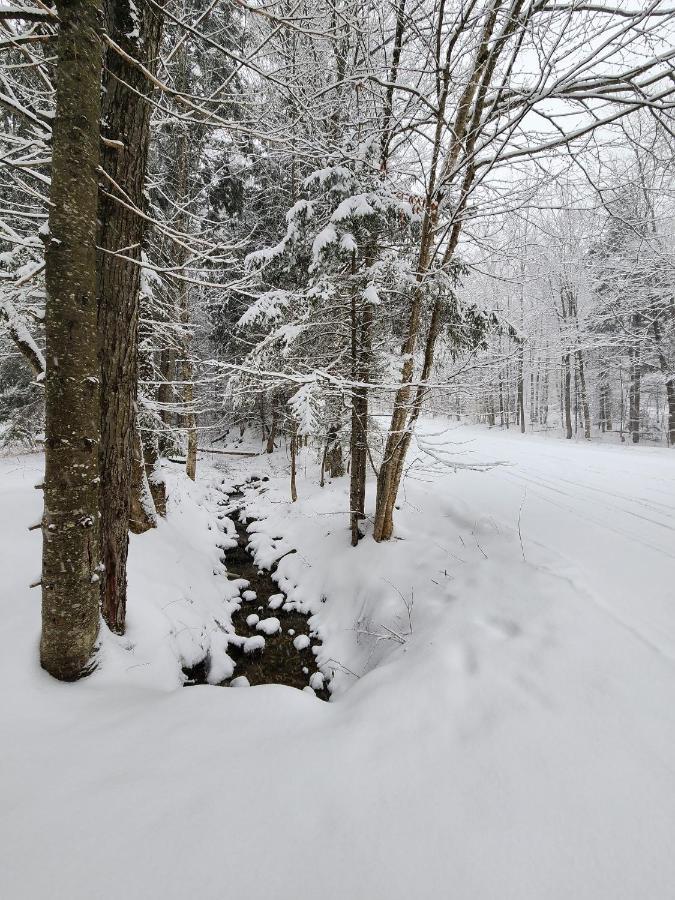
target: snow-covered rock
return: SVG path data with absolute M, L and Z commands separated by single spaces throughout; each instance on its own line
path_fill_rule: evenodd
M 269 617 L 259 621 L 257 624 L 257 630 L 268 636 L 278 633 L 281 629 L 281 625 L 279 619 L 275 617 Z
M 310 678 L 309 684 L 315 691 L 320 690 L 324 687 L 324 675 L 320 672 L 314 672 Z
M 265 638 L 261 635 L 255 635 L 245 639 L 243 646 L 244 653 L 251 654 L 263 650 L 265 646 Z

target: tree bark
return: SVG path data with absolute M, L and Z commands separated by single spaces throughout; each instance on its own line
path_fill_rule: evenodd
M 166 516 L 166 492 L 164 479 L 160 467 L 159 438 L 156 426 L 156 420 L 140 407 L 137 418 L 142 444 L 142 456 L 144 463 L 146 476 L 157 516 Z M 141 382 L 146 382 L 146 390 L 154 378 L 153 352 L 148 346 L 141 333 L 141 341 L 139 351 L 139 369 L 141 377 Z M 132 489 L 132 504 L 134 496 L 140 496 L 137 490 Z M 141 307 L 145 296 L 141 294 Z M 158 390 L 156 394 L 158 400 Z
M 296 472 L 297 444 L 298 443 L 297 426 L 293 424 L 293 429 L 291 434 L 290 449 L 291 470 L 290 475 L 290 490 L 292 503 L 297 501 Z
M 175 443 L 171 430 L 174 425 L 175 416 L 168 408 L 174 399 L 173 383 L 175 379 L 176 359 L 176 351 L 172 348 L 161 350 L 160 357 L 160 369 L 162 380 L 158 390 L 158 401 L 160 418 L 165 427 L 160 433 L 158 439 L 159 452 L 161 456 L 168 456 L 175 451 Z
M 136 412 L 138 373 L 138 335 L 141 249 L 145 228 L 144 220 L 131 207 L 144 208 L 143 192 L 150 138 L 150 106 L 146 99 L 149 89 L 147 77 L 109 47 L 107 51 L 102 114 L 106 138 L 122 145 L 106 143 L 102 157 L 104 173 L 99 209 L 100 220 L 98 280 L 102 407 L 101 452 L 101 541 L 105 575 L 102 594 L 102 612 L 110 630 L 124 634 L 126 610 L 126 571 L 132 491 L 140 489 L 141 478 L 133 478 L 134 456 L 138 451 Z M 146 3 L 138 10 L 131 0 L 107 0 L 105 8 L 108 33 L 124 51 L 151 69 L 156 63 L 161 22 Z M 142 505 L 139 496 L 132 500 L 138 509 Z M 126 259 L 115 254 L 123 249 Z
M 160 467 L 160 460 L 157 435 L 154 431 L 147 429 L 141 431 L 141 435 L 143 447 L 143 457 L 146 475 L 157 515 L 162 517 L 166 516 L 166 487 Z
M 675 377 L 670 377 L 666 382 L 666 390 L 668 409 L 668 441 L 670 447 L 675 447 Z
M 266 446 L 266 453 L 270 454 L 274 452 L 275 446 L 275 441 L 277 433 L 277 420 L 278 416 L 276 407 L 273 400 L 272 405 L 272 411 L 271 424 Z
M 524 434 L 526 429 L 525 424 L 524 397 L 524 347 L 521 342 L 519 353 L 517 390 L 518 418 L 521 433 Z
M 17 347 L 28 363 L 36 378 L 44 378 L 45 372 L 45 360 L 13 305 L 8 299 L 0 303 L 0 319 L 5 322 L 8 332 Z
M 640 438 L 640 417 L 641 385 L 640 352 L 637 346 L 630 349 L 629 353 L 630 363 L 629 411 L 629 431 L 631 435 L 631 439 L 633 443 L 638 443 Z
M 661 330 L 659 321 L 656 317 L 653 322 L 653 326 L 654 334 L 657 346 L 657 356 L 660 368 L 665 380 L 666 394 L 668 410 L 668 443 L 670 447 L 675 446 L 675 375 L 672 374 L 666 356 L 660 348 L 661 340 Z
M 345 473 L 345 468 L 341 445 L 338 439 L 339 427 L 339 422 L 335 422 L 330 428 L 328 432 L 326 446 L 326 467 L 330 474 L 331 478 L 342 477 Z
M 157 515 L 144 461 L 143 445 L 137 416 L 134 416 L 134 436 L 132 462 L 132 469 L 129 517 L 129 529 L 137 535 L 157 526 Z
M 179 286 L 178 307 L 183 328 L 182 360 L 179 369 L 183 384 L 182 395 L 182 426 L 186 432 L 186 474 L 193 482 L 196 477 L 197 447 L 197 432 L 194 402 L 193 366 L 191 355 L 190 312 L 190 288 L 187 282 L 181 281 Z M 177 231 L 186 232 L 189 226 L 186 210 L 190 194 L 190 144 L 188 127 L 185 123 L 181 123 L 178 134 L 176 152 L 175 187 L 175 200 L 180 210 L 177 222 Z M 186 45 L 184 44 L 180 52 L 180 65 L 176 80 L 177 89 L 188 92 L 190 83 L 190 76 Z M 185 246 L 178 245 L 175 262 L 179 267 L 184 265 L 187 260 L 188 252 Z
M 350 525 L 352 546 L 356 546 L 361 536 L 359 524 L 365 517 L 365 494 L 367 470 L 368 438 L 367 428 L 368 424 L 368 387 L 354 387 L 352 399 L 350 493 Z M 362 323 L 355 322 L 355 327 L 360 332 L 361 346 L 356 348 L 356 380 L 367 381 L 369 374 L 368 364 L 372 321 L 372 306 L 367 302 L 363 308 Z
M 573 433 L 571 411 L 571 362 L 569 351 L 564 353 L 563 358 L 563 395 L 564 417 L 565 430 L 566 434 L 566 439 L 572 439 Z
M 46 244 L 46 426 L 43 530 L 41 666 L 58 679 L 75 680 L 89 672 L 99 624 L 99 575 L 100 569 L 98 507 L 100 423 L 99 371 L 97 355 L 96 242 L 102 52 L 100 4 L 94 0 L 56 0 L 58 15 L 56 113 L 53 125 L 49 226 L 50 234 Z
M 599 404 L 600 410 L 599 423 L 602 433 L 612 430 L 611 403 L 611 391 L 609 379 L 609 374 L 606 368 L 602 368 L 599 374 Z
M 579 347 L 576 352 L 579 382 L 579 389 L 582 411 L 584 427 L 584 436 L 586 440 L 591 440 L 591 418 L 585 374 L 585 369 L 582 350 Z

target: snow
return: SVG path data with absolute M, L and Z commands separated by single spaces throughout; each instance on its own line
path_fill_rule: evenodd
M 243 649 L 246 654 L 251 654 L 263 650 L 265 646 L 265 638 L 261 635 L 255 635 L 245 639 L 243 643 Z
M 274 246 L 248 253 L 244 260 L 245 267 L 250 270 L 258 268 L 263 268 L 274 259 L 282 255 L 300 236 L 302 224 L 306 223 L 313 215 L 313 205 L 311 201 L 300 199 L 286 213 L 287 228 L 285 236 Z
M 303 181 L 303 188 L 309 188 L 315 186 L 323 187 L 329 181 L 335 182 L 335 186 L 342 189 L 354 177 L 352 172 L 344 166 L 337 165 L 323 168 L 314 172 Z
M 242 597 L 245 601 L 250 602 L 254 601 L 257 597 L 256 591 L 251 590 L 246 590 L 242 592 Z
M 310 687 L 314 690 L 321 690 L 324 686 L 324 675 L 320 672 L 315 672 L 310 678 Z
M 285 598 L 284 594 L 278 593 L 270 596 L 268 600 L 268 607 L 273 610 L 279 608 L 283 605 Z
M 269 617 L 259 621 L 256 626 L 257 630 L 268 636 L 278 633 L 281 629 L 281 625 L 279 619 L 275 617 Z
M 352 233 L 346 231 L 342 236 L 340 240 L 340 248 L 344 251 L 350 253 L 354 251 L 358 250 L 358 246 L 354 237 Z
M 375 198 L 365 194 L 358 194 L 347 198 L 340 203 L 331 216 L 331 221 L 336 222 L 340 222 L 351 217 L 357 217 L 368 216 L 374 214 L 375 210 L 369 201 Z
M 18 343 L 30 349 L 36 362 L 41 366 L 43 373 L 45 369 L 45 362 L 44 357 L 18 312 L 10 301 L 5 298 L 0 305 L 0 311 L 3 315 L 9 332 L 13 335 Z
M 673 879 L 675 694 L 675 458 L 672 450 L 561 441 L 455 424 L 427 419 L 411 449 L 392 542 L 376 546 L 368 535 L 354 550 L 347 545 L 348 483 L 343 477 L 320 489 L 315 454 L 304 450 L 298 465 L 298 503 L 288 502 L 288 459 L 282 454 L 227 462 L 226 480 L 241 485 L 245 474 L 270 475 L 263 494 L 250 482 L 243 493 L 256 562 L 279 561 L 274 577 L 292 605 L 311 613 L 310 628 L 322 640 L 310 688 L 334 673 L 330 704 L 305 691 L 271 685 L 240 692 L 207 685 L 181 689 L 180 659 L 193 664 L 208 650 L 211 668 L 227 666 L 228 617 L 239 590 L 222 572 L 215 473 L 200 462 L 200 481 L 193 486 L 169 470 L 169 516 L 154 531 L 130 539 L 129 633 L 121 639 L 102 631 L 98 671 L 78 684 L 58 684 L 40 670 L 37 657 L 41 597 L 27 586 L 39 564 L 39 533 L 26 530 L 40 515 L 41 456 L 0 459 L 0 545 L 9 564 L 0 569 L 3 633 L 0 714 L 7 735 L 0 752 L 1 839 L 0 896 L 16 899 L 90 900 L 239 896 L 252 900 L 296 898 L 299 876 L 325 899 L 454 897 L 458 900 L 671 900 Z M 471 466 L 497 461 L 503 464 L 481 472 Z
M 320 392 L 320 388 L 316 382 L 310 382 L 303 385 L 289 398 L 288 403 L 293 418 L 297 424 L 297 431 L 300 436 L 311 435 L 316 432 L 317 424 L 317 413 L 324 405 Z
M 251 614 L 246 617 L 246 622 L 249 627 L 255 627 L 258 623 L 260 621 L 260 617 L 256 614 Z
M 237 326 L 243 329 L 259 322 L 266 322 L 278 320 L 281 316 L 283 311 L 287 308 L 293 296 L 291 292 L 284 290 L 272 290 L 262 294 L 255 300 L 238 321 Z
M 312 244 L 312 252 L 313 258 L 316 262 L 325 248 L 337 240 L 337 233 L 333 225 L 329 224 L 320 231 L 315 237 Z
M 381 303 L 377 289 L 375 285 L 371 283 L 367 285 L 363 292 L 363 299 L 368 303 L 372 305 L 380 305 Z
M 293 639 L 293 643 L 294 647 L 299 651 L 306 649 L 310 644 L 310 638 L 306 635 L 299 635 Z

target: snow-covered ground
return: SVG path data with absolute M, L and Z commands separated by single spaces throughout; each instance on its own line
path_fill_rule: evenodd
M 27 589 L 39 568 L 39 535 L 25 528 L 40 515 L 39 456 L 0 460 L 0 599 L 4 638 L 0 658 L 2 743 L 0 753 L 0 897 L 100 900 L 234 896 L 247 900 L 284 900 L 311 893 L 325 900 L 389 900 L 444 897 L 466 900 L 671 900 L 675 881 L 675 761 L 675 451 L 573 443 L 426 420 L 411 454 L 393 542 L 377 547 L 368 536 L 356 549 L 348 547 L 346 478 L 319 488 L 313 456 L 301 463 L 297 504 L 289 504 L 286 457 L 228 458 L 221 476 L 202 465 L 202 482 L 190 487 L 174 478 L 168 519 L 154 533 L 132 538 L 129 631 L 125 640 L 103 634 L 99 671 L 77 685 L 56 684 L 38 668 L 39 592 Z M 217 481 L 237 484 L 250 473 L 270 477 L 245 490 L 257 560 L 280 559 L 277 578 L 290 600 L 310 611 L 323 643 L 317 662 L 335 680 L 328 705 L 307 693 L 274 685 L 236 691 L 208 686 L 180 689 L 180 657 L 191 663 L 207 648 L 221 661 L 233 587 L 220 566 Z M 464 467 L 500 462 L 486 472 Z

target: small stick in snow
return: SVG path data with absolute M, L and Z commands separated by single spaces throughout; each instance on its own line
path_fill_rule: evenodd
M 521 529 L 521 518 L 524 504 L 526 497 L 527 491 L 527 487 L 525 487 L 523 498 L 520 505 L 518 519 L 518 531 L 521 549 L 522 557 L 525 562 L 526 560 Z

